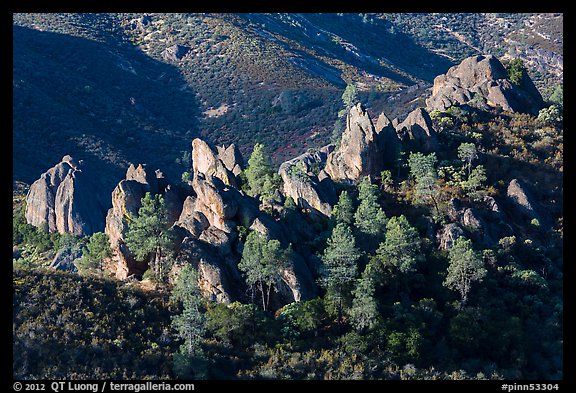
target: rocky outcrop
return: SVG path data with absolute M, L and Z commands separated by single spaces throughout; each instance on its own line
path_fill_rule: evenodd
M 390 167 L 394 165 L 400 149 L 400 138 L 392 121 L 382 112 L 379 116 L 376 122 L 375 129 L 376 133 L 379 135 L 380 147 L 384 166 Z
M 463 213 L 462 218 L 462 225 L 478 232 L 483 233 L 485 225 L 484 224 L 478 213 L 475 209 L 471 208 L 466 208 Z
M 316 287 L 310 270 L 303 257 L 296 252 L 293 252 L 287 268 L 281 270 L 280 274 L 281 278 L 281 282 L 278 288 L 279 294 L 279 299 L 283 304 L 295 301 L 306 300 L 311 299 L 316 292 Z M 249 229 L 259 233 L 268 239 L 278 240 L 285 249 L 289 244 L 295 242 L 294 233 L 289 231 L 277 222 L 267 215 L 262 215 L 253 222 Z
M 112 270 L 118 279 L 126 279 L 132 276 L 140 277 L 147 267 L 145 263 L 136 262 L 124 241 L 131 218 L 136 216 L 141 205 L 141 199 L 147 192 L 163 194 L 176 242 L 174 248 L 176 262 L 169 276 L 171 280 L 175 280 L 181 267 L 185 264 L 192 264 L 198 271 L 199 284 L 202 294 L 209 299 L 223 303 L 245 299 L 246 283 L 237 267 L 242 255 L 243 244 L 239 236 L 239 226 L 262 233 L 268 238 L 280 240 L 283 248 L 299 243 L 307 228 L 290 229 L 290 223 L 274 219 L 270 214 L 259 211 L 259 202 L 235 188 L 235 176 L 229 168 L 240 168 L 242 160 L 235 146 L 221 147 L 216 154 L 203 140 L 195 139 L 192 144 L 193 172 L 192 180 L 183 188 L 168 184 L 160 171 L 151 172 L 143 165 L 129 167 L 124 180 L 119 183 L 112 193 L 112 208 L 107 212 L 106 231 L 110 239 L 113 255 L 106 264 L 108 270 Z M 310 269 L 302 257 L 295 253 L 288 267 L 281 272 L 281 282 L 276 300 L 281 305 L 294 301 L 309 299 L 316 289 Z M 316 163 L 322 165 L 332 148 L 328 147 L 300 158 L 311 168 Z M 303 227 L 307 225 L 297 211 L 291 211 L 297 223 Z M 324 181 L 331 182 L 328 177 Z
M 479 55 L 466 58 L 459 64 L 450 68 L 446 74 L 440 75 L 435 78 L 431 97 L 426 100 L 428 110 L 438 110 L 443 111 L 453 105 L 462 105 L 467 104 L 473 106 L 486 105 L 508 111 L 537 114 L 543 106 L 543 101 L 540 94 L 529 77 L 525 75 L 520 86 L 514 85 L 507 79 L 507 72 L 498 59 L 491 55 Z
M 162 53 L 162 58 L 166 61 L 176 62 L 182 59 L 190 50 L 190 48 L 180 45 L 176 44 L 166 48 Z
M 114 272 L 117 278 L 123 280 L 133 274 L 140 275 L 146 267 L 135 261 L 130 251 L 124 243 L 124 239 L 130 219 L 136 216 L 141 206 L 141 200 L 147 192 L 154 194 L 160 193 L 164 196 L 167 206 L 170 225 L 181 215 L 182 203 L 179 193 L 166 183 L 162 173 L 158 171 L 152 172 L 142 164 L 135 166 L 131 164 L 127 171 L 125 179 L 121 181 L 112 192 L 112 206 L 108 211 L 106 218 L 105 232 L 108 236 L 113 253 L 112 259 Z
M 288 267 L 280 271 L 281 280 L 281 284 L 278 289 L 281 298 L 287 303 L 312 299 L 316 295 L 314 281 L 311 272 L 302 256 L 297 253 L 293 252 L 290 262 Z
M 290 231 L 268 214 L 260 211 L 258 201 L 240 192 L 235 186 L 234 168 L 239 172 L 242 160 L 236 147 L 232 145 L 227 148 L 217 147 L 217 154 L 204 142 L 196 138 L 192 143 L 193 179 L 189 184 L 194 194 L 185 198 L 180 215 L 174 225 L 183 240 L 178 258 L 182 262 L 192 263 L 198 266 L 200 287 L 205 295 L 219 302 L 228 302 L 240 299 L 244 291 L 235 292 L 234 287 L 244 286 L 237 264 L 241 257 L 242 244 L 238 239 L 238 225 L 260 232 L 268 238 L 279 240 L 284 248 L 298 241 L 297 231 Z M 300 258 L 282 272 L 282 292 L 277 299 L 283 304 L 296 300 L 307 298 L 316 288 L 307 264 Z M 314 164 L 322 165 L 332 147 L 327 147 L 300 157 L 311 169 Z
M 185 237 L 180 246 L 180 251 L 177 257 L 178 263 L 173 267 L 172 276 L 176 277 L 180 269 L 185 263 L 191 263 L 198 273 L 198 282 L 201 293 L 207 299 L 221 303 L 228 304 L 238 298 L 238 294 L 234 289 L 230 282 L 225 266 L 221 262 L 222 257 L 216 254 L 204 243 L 192 237 Z
M 208 228 L 210 224 L 208 220 L 204 214 L 196 209 L 196 198 L 188 195 L 184 202 L 180 216 L 174 225 L 182 228 L 189 232 L 194 237 L 198 238 L 204 230 Z
M 346 121 L 346 127 L 343 133 L 339 148 L 329 155 L 324 170 L 331 177 L 333 181 L 350 181 L 354 182 L 363 176 L 370 175 L 377 175 L 383 168 L 383 160 L 382 143 L 375 127 L 363 105 L 359 103 L 351 108 Z
M 195 209 L 203 214 L 207 219 L 210 225 L 229 233 L 234 227 L 230 222 L 238 211 L 238 204 L 234 195 L 236 190 L 225 186 L 218 177 L 205 176 L 201 173 L 197 172 L 194 176 L 192 186 L 197 195 L 197 199 L 195 205 Z
M 236 176 L 238 176 L 242 170 L 243 164 L 244 166 L 243 158 L 239 150 L 234 143 L 228 146 L 229 147 L 219 146 L 217 148 L 217 156 L 227 169 L 231 172 Z
M 464 232 L 458 224 L 454 223 L 451 223 L 444 226 L 438 231 L 437 236 L 438 248 L 442 250 L 449 250 L 452 246 L 453 242 L 460 237 L 464 236 Z
M 403 140 L 410 141 L 418 147 L 429 152 L 437 150 L 438 145 L 436 133 L 432 126 L 432 121 L 427 111 L 423 108 L 418 108 L 411 112 L 410 112 L 404 121 L 397 125 L 396 130 L 398 134 Z
M 49 232 L 69 233 L 81 236 L 89 235 L 104 230 L 105 205 L 98 198 L 98 186 L 94 176 L 89 173 L 84 166 L 82 161 L 78 162 L 68 155 L 63 157 L 62 161 L 42 174 L 40 178 L 32 184 L 26 198 L 26 219 L 28 223 L 38 227 L 47 225 Z
M 507 195 L 508 199 L 512 204 L 517 212 L 521 215 L 529 219 L 537 219 L 542 222 L 542 216 L 538 213 L 536 200 L 526 186 L 521 183 L 517 178 L 510 181 L 507 190 Z
M 325 216 L 330 216 L 332 211 L 332 206 L 335 202 L 336 197 L 333 183 L 329 177 L 323 176 L 321 181 L 318 176 L 314 174 L 314 169 L 323 167 L 329 154 L 333 151 L 333 145 L 329 145 L 319 149 L 311 149 L 307 152 L 291 160 L 285 162 L 281 164 L 278 172 L 283 180 L 283 194 L 287 197 L 291 197 L 298 207 L 320 213 Z
M 194 174 L 199 173 L 204 175 L 218 178 L 227 185 L 237 187 L 237 184 L 235 176 L 232 172 L 235 168 L 237 172 L 239 168 L 238 158 L 234 152 L 235 146 L 230 151 L 227 149 L 220 150 L 222 151 L 222 158 L 227 162 L 225 163 L 220 159 L 219 155 L 214 152 L 207 143 L 200 139 L 197 138 L 192 141 L 192 169 Z M 233 168 L 228 170 L 227 165 Z

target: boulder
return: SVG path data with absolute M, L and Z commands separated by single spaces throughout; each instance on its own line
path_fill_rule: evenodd
M 322 167 L 325 163 L 329 153 L 333 150 L 333 146 L 330 145 L 320 149 L 311 149 L 307 152 L 295 158 L 281 164 L 278 172 L 282 178 L 283 182 L 283 194 L 292 198 L 298 207 L 312 210 L 321 214 L 330 217 L 332 210 L 332 205 L 337 201 L 333 184 L 329 178 L 323 176 L 323 182 L 319 181 L 317 176 L 313 174 L 313 169 Z M 294 170 L 299 167 L 298 171 Z
M 237 238 L 237 232 L 232 232 L 228 233 L 215 227 L 208 227 L 201 233 L 198 239 L 203 241 L 208 244 L 212 245 L 217 251 L 218 255 L 223 256 L 230 255 L 232 251 L 232 245 Z
M 449 250 L 452 246 L 453 242 L 460 237 L 464 235 L 462 228 L 458 224 L 454 223 L 450 223 L 442 227 L 438 232 L 436 237 L 438 244 L 438 248 L 442 250 Z
M 194 237 L 198 238 L 204 230 L 210 226 L 209 222 L 202 212 L 196 210 L 196 198 L 192 196 L 188 196 L 184 201 L 181 214 L 177 221 L 174 224 L 174 225 L 185 229 Z
M 537 203 L 535 199 L 532 195 L 528 190 L 526 186 L 522 184 L 518 179 L 512 179 L 509 184 L 507 190 L 507 196 L 508 198 L 519 213 L 531 219 L 535 218 L 540 220 L 540 215 L 537 213 L 536 208 Z
M 294 251 L 288 267 L 280 271 L 281 281 L 278 289 L 282 303 L 290 303 L 296 301 L 303 301 L 311 299 L 316 295 L 316 287 L 311 273 L 302 256 L 295 252 Z
M 281 245 L 285 248 L 291 243 L 295 243 L 297 239 L 292 232 L 288 233 L 285 231 L 283 226 L 276 221 L 270 216 L 266 214 L 262 214 L 257 218 L 255 219 L 249 228 L 250 230 L 255 231 L 259 233 L 268 239 L 274 239 L 280 241 Z
M 426 151 L 431 152 L 437 150 L 438 144 L 436 133 L 432 126 L 432 121 L 427 111 L 423 108 L 417 108 L 408 114 L 405 120 L 396 126 L 396 130 L 403 140 L 408 140 L 415 144 L 418 147 Z
M 42 174 L 40 178 L 32 184 L 27 194 L 25 216 L 28 223 L 38 227 L 46 224 L 49 232 L 70 233 L 80 236 L 90 235 L 104 229 L 105 208 L 98 195 L 98 181 L 84 166 L 82 161 L 78 162 L 68 155 L 63 157 L 62 161 Z
M 499 205 L 493 197 L 488 195 L 485 195 L 482 200 L 482 201 L 489 211 L 493 212 L 494 214 L 499 215 L 501 214 L 501 210 Z
M 462 215 L 462 225 L 469 228 L 477 231 L 483 234 L 484 226 L 482 220 L 475 209 L 471 208 L 466 208 Z
M 164 49 L 161 54 L 163 59 L 166 61 L 176 62 L 182 59 L 190 50 L 190 48 L 180 45 L 176 44 L 171 46 Z
M 507 78 L 507 71 L 497 58 L 491 55 L 478 55 L 464 59 L 461 63 L 450 68 L 446 74 L 440 75 L 435 78 L 431 96 L 426 101 L 426 105 L 429 110 L 438 110 L 443 111 L 453 105 L 468 105 L 480 107 L 486 105 L 508 111 L 536 114 L 544 105 L 542 97 L 529 77 L 525 75 L 520 86 L 513 85 Z
M 232 144 L 227 147 L 223 146 L 217 146 L 217 156 L 219 160 L 223 163 L 227 170 L 232 171 L 237 177 L 237 174 L 233 171 L 239 169 L 244 165 L 243 158 L 239 150 L 235 144 Z

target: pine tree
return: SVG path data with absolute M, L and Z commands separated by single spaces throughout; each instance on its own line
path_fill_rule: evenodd
M 354 84 L 347 84 L 347 85 L 341 97 L 344 107 L 345 112 L 346 110 L 346 115 L 347 115 L 351 108 L 359 102 L 358 94 L 357 89 Z
M 263 144 L 256 143 L 248 161 L 248 164 L 245 170 L 245 175 L 247 180 L 251 195 L 254 196 L 261 193 L 267 177 L 271 176 L 273 172 L 271 168 L 269 157 L 265 153 Z
M 475 199 L 482 194 L 478 191 L 484 186 L 487 179 L 486 172 L 482 165 L 479 165 L 473 169 L 469 175 L 467 180 L 462 183 L 462 187 L 469 197 Z
M 331 237 L 327 240 L 327 246 L 322 256 L 323 265 L 319 284 L 327 290 L 327 296 L 332 298 L 337 301 L 338 315 L 338 322 L 341 323 L 342 311 L 345 299 L 349 297 L 351 290 L 351 286 L 358 274 L 357 262 L 361 255 L 360 251 L 356 248 L 355 239 L 349 226 L 343 223 L 340 223 L 333 229 Z
M 88 270 L 102 270 L 102 261 L 106 258 L 111 256 L 112 252 L 109 241 L 109 237 L 107 234 L 100 232 L 96 232 L 90 236 L 87 244 L 83 251 L 83 255 L 78 267 L 83 271 Z
M 335 122 L 333 131 L 331 135 L 331 142 L 335 144 L 338 148 L 339 147 L 342 135 L 342 133 L 345 129 L 346 118 L 349 113 L 351 108 L 359 102 L 358 94 L 357 89 L 353 84 L 348 84 L 345 89 L 341 97 L 343 105 L 343 107 L 338 113 L 338 118 Z
M 280 278 L 280 271 L 288 266 L 290 260 L 291 248 L 286 249 L 282 249 L 279 240 L 267 240 L 265 236 L 253 230 L 247 237 L 245 242 L 241 260 L 237 267 L 244 272 L 247 284 L 254 289 L 255 288 L 260 291 L 263 310 L 267 312 L 270 300 L 270 296 L 272 289 L 276 289 Z
M 377 322 L 379 314 L 375 295 L 376 273 L 373 262 L 369 262 L 361 276 L 361 278 L 357 280 L 356 286 L 352 293 L 354 297 L 352 302 L 352 306 L 349 311 L 349 315 L 354 324 L 355 328 L 360 332 L 364 330 L 373 328 Z
M 354 214 L 354 209 L 353 202 L 346 190 L 344 190 L 340 193 L 338 202 L 333 209 L 332 216 L 336 223 L 344 223 L 350 226 L 353 224 Z
M 174 363 L 176 374 L 180 377 L 187 377 L 202 378 L 206 372 L 205 367 L 206 363 L 201 345 L 203 340 L 206 329 L 206 322 L 204 314 L 201 312 L 202 304 L 201 295 L 198 286 L 198 281 L 197 274 L 193 267 L 188 264 L 183 267 L 179 275 L 176 283 L 172 291 L 171 297 L 171 301 L 182 302 L 183 310 L 181 314 L 172 316 L 172 327 L 177 333 L 178 338 L 184 341 L 178 352 L 174 357 Z
M 354 215 L 354 225 L 366 240 L 366 247 L 370 248 L 378 244 L 385 232 L 386 221 L 386 215 L 377 202 L 379 190 L 377 186 L 371 183 L 369 176 L 364 176 L 358 186 L 359 196 L 359 205 Z
M 431 201 L 435 207 L 436 213 L 439 217 L 440 211 L 438 204 L 438 199 L 440 191 L 438 183 L 438 176 L 435 167 L 437 160 L 435 153 L 430 153 L 428 156 L 418 152 L 416 153 L 411 153 L 408 159 L 410 174 L 415 179 L 415 194 L 417 201 L 422 201 L 424 202 Z
M 465 165 L 469 177 L 472 169 L 472 162 L 478 158 L 478 153 L 476 147 L 473 143 L 463 143 L 459 145 L 457 150 L 458 154 L 458 157 L 462 160 Z
M 412 227 L 404 215 L 392 217 L 388 222 L 386 229 L 386 237 L 385 241 L 381 243 L 377 251 L 377 258 L 386 266 L 392 267 L 403 273 L 409 272 L 414 270 L 420 249 L 420 241 L 418 233 L 416 229 Z
M 163 265 L 170 259 L 173 243 L 173 236 L 171 231 L 168 226 L 168 213 L 164 199 L 160 194 L 152 196 L 148 191 L 141 201 L 142 205 L 138 212 L 138 216 L 133 218 L 129 224 L 125 239 L 126 244 L 138 261 L 147 262 L 156 279 L 162 283 L 164 280 L 164 274 L 168 267 Z
M 278 174 L 273 171 L 270 160 L 269 155 L 266 154 L 264 144 L 257 143 L 248 161 L 248 165 L 244 172 L 248 187 L 248 193 L 252 196 L 259 196 L 261 201 L 268 201 L 273 200 L 278 189 L 281 183 L 281 179 Z
M 508 79 L 514 84 L 518 86 L 522 84 L 523 79 L 526 72 L 523 61 L 519 58 L 515 58 L 509 62 L 507 71 L 508 75 Z
M 461 297 L 461 304 L 465 306 L 473 282 L 481 282 L 485 276 L 487 272 L 485 268 L 481 257 L 473 250 L 471 240 L 468 240 L 463 237 L 459 237 L 454 242 L 449 252 L 448 258 L 449 264 L 446 278 L 443 285 L 453 290 L 458 291 Z

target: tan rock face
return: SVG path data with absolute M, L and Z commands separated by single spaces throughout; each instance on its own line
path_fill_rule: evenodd
M 220 303 L 229 304 L 232 300 L 234 291 L 229 282 L 221 257 L 210 252 L 209 248 L 199 241 L 191 237 L 186 237 L 182 242 L 177 264 L 173 267 L 172 277 L 177 277 L 179 271 L 184 264 L 190 263 L 198 271 L 198 284 L 201 292 L 204 297 Z
M 236 179 L 232 172 L 234 166 L 230 160 L 233 159 L 233 152 L 228 152 L 227 154 L 224 148 L 223 153 L 230 165 L 232 165 L 232 169 L 228 170 L 226 166 L 208 145 L 208 144 L 201 139 L 197 138 L 192 141 L 192 166 L 194 174 L 200 173 L 206 176 L 216 177 L 220 179 L 224 184 L 229 185 L 236 186 Z
M 132 217 L 136 216 L 141 205 L 141 199 L 145 193 L 145 187 L 139 182 L 132 180 L 122 180 L 112 192 L 112 208 L 107 212 L 105 233 L 108 234 L 111 245 L 114 248 L 123 242 L 125 232 L 128 228 L 127 221 Z
M 528 76 L 524 77 L 521 86 L 512 85 L 507 79 L 507 72 L 498 59 L 491 55 L 480 55 L 466 58 L 458 65 L 451 67 L 446 74 L 437 76 L 434 81 L 431 97 L 426 100 L 427 110 L 438 110 L 443 111 L 453 105 L 469 104 L 473 106 L 479 106 L 478 99 L 490 106 L 513 112 L 517 112 L 537 114 L 539 109 L 543 107 L 542 97 Z
M 382 154 L 381 143 L 373 123 L 363 106 L 360 103 L 351 108 L 346 121 L 346 127 L 342 135 L 340 147 L 329 155 L 324 170 L 335 181 L 357 181 L 361 176 L 370 175 L 375 175 L 381 168 L 381 164 L 383 160 Z
M 195 209 L 203 214 L 207 218 L 210 225 L 227 232 L 232 231 L 227 221 L 235 216 L 238 210 L 238 203 L 230 196 L 231 192 L 227 193 L 224 189 L 217 187 L 214 183 L 214 178 L 209 177 L 205 178 L 199 173 L 194 176 L 192 186 L 197 195 Z
M 25 216 L 28 223 L 40 227 L 46 223 L 50 232 L 69 233 L 81 236 L 88 235 L 103 230 L 105 210 L 97 196 L 97 190 L 93 179 L 80 162 L 76 162 L 71 156 L 64 156 L 62 161 L 46 172 L 35 182 L 31 186 L 26 199 L 27 205 Z
M 536 200 L 524 183 L 524 185 L 517 179 L 512 179 L 509 184 L 507 190 L 507 197 L 512 202 L 515 209 L 513 209 L 522 215 L 531 219 L 535 218 L 542 222 L 540 224 L 547 223 L 546 215 L 541 209 Z
M 427 151 L 434 151 L 437 147 L 437 138 L 436 133 L 432 126 L 432 121 L 427 111 L 423 108 L 418 108 L 409 113 L 405 120 L 396 127 L 397 132 L 402 136 L 404 140 L 409 140 L 414 142 L 417 146 L 422 148 Z
M 181 214 L 175 224 L 176 225 L 185 229 L 191 233 L 195 237 L 199 237 L 204 230 L 210 226 L 208 219 L 204 215 L 204 214 L 196 209 L 196 197 L 188 196 L 185 200 L 183 205 Z
M 217 148 L 217 155 L 224 165 L 228 170 L 234 173 L 234 170 L 240 169 L 243 164 L 243 159 L 239 150 L 234 143 L 228 146 L 229 147 L 219 146 Z
M 336 197 L 330 180 L 323 182 L 316 176 L 312 172 L 312 167 L 320 167 L 324 165 L 329 153 L 333 151 L 333 146 L 329 145 L 319 149 L 313 149 L 291 160 L 285 162 L 280 165 L 279 172 L 283 182 L 283 191 L 284 195 L 293 199 L 297 206 L 306 209 L 312 209 L 326 216 L 330 216 L 332 211 L 331 204 L 334 204 Z M 292 173 L 296 166 L 307 171 L 299 176 L 293 176 Z M 323 174 L 322 180 L 326 178 L 326 172 L 322 170 Z
M 453 242 L 460 237 L 464 235 L 462 228 L 456 223 L 451 223 L 444 226 L 438 231 L 437 236 L 438 248 L 442 250 L 449 250 L 452 246 Z

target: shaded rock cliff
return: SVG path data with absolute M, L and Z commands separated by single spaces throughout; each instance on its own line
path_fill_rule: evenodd
M 98 184 L 97 177 L 85 168 L 82 161 L 78 162 L 67 154 L 60 162 L 41 175 L 39 179 L 32 184 L 26 198 L 27 205 L 25 214 L 27 222 L 37 227 L 47 225 L 49 232 L 70 233 L 80 236 L 90 235 L 103 230 L 105 213 L 104 203 L 98 197 Z

